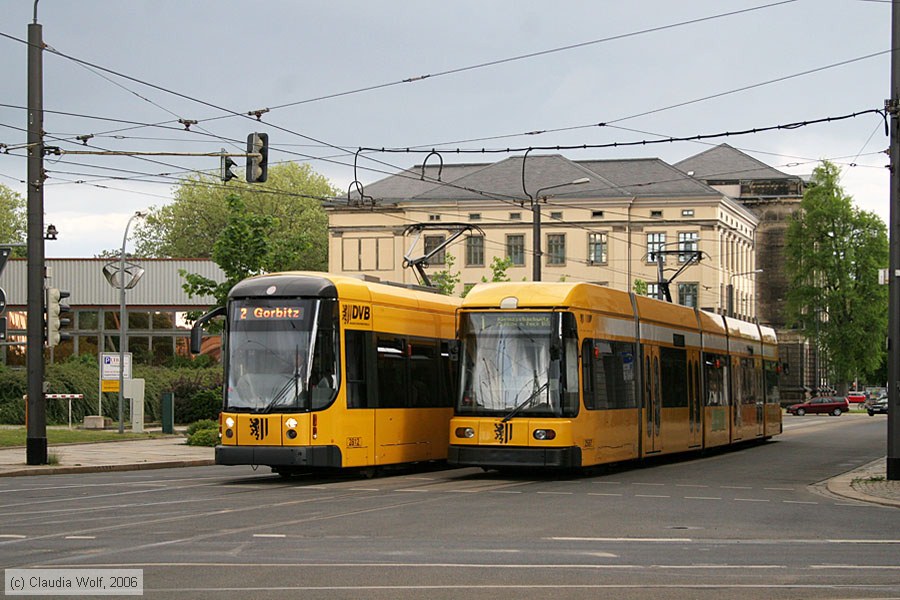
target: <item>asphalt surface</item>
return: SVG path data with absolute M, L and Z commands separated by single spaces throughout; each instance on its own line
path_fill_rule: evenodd
M 182 434 L 153 439 L 129 440 L 83 444 L 66 444 L 50 446 L 48 451 L 58 459 L 58 463 L 53 465 L 26 465 L 25 447 L 0 448 L 0 477 L 36 475 L 84 473 L 111 471 L 124 471 L 214 465 L 214 448 L 188 446 Z M 829 492 L 847 498 L 900 508 L 900 481 L 886 480 L 886 457 L 875 461 L 822 482 Z M 802 417 L 785 416 L 785 421 L 815 420 L 827 417 L 813 415 Z M 850 413 L 839 417 L 845 419 L 870 419 L 867 415 Z

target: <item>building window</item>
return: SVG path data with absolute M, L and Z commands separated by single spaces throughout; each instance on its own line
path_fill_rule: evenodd
M 554 211 L 550 213 L 550 218 L 554 220 L 562 221 L 563 219 L 563 213 L 560 211 Z
M 588 236 L 588 260 L 590 265 L 603 264 L 607 263 L 607 233 L 590 233 Z
M 513 266 L 523 266 L 525 263 L 525 242 L 524 235 L 520 234 L 513 235 L 507 235 L 507 258 L 510 259 Z
M 694 308 L 698 307 L 698 297 L 699 283 L 678 283 L 678 304 Z
M 600 210 L 594 210 L 596 211 L 592 211 L 592 218 L 601 218 L 601 220 L 604 216 L 604 211 Z
M 660 289 L 658 283 L 647 283 L 647 296 L 651 298 L 662 299 L 660 296 Z
M 437 214 L 429 214 L 429 221 L 440 221 L 441 219 L 441 215 Z
M 547 237 L 548 252 L 547 253 L 547 265 L 564 265 L 566 261 L 565 234 L 549 234 Z
M 666 237 L 666 233 L 649 233 L 647 236 L 647 261 L 651 263 L 657 262 L 657 252 L 665 250 Z M 665 255 L 662 255 L 662 261 L 665 262 Z
M 678 251 L 679 249 L 678 259 L 679 263 L 683 263 L 693 258 L 698 248 L 698 244 L 699 234 L 695 232 L 690 232 L 686 233 L 678 233 Z
M 484 240 L 483 236 L 471 236 L 466 238 L 466 266 L 484 266 Z
M 521 220 L 522 216 L 520 212 L 514 212 L 509 214 L 509 219 L 512 220 Z
M 650 214 L 651 218 L 662 218 L 663 216 L 663 211 L 659 210 L 652 210 Z
M 441 235 L 437 235 L 433 236 L 425 236 L 424 241 L 424 254 L 427 256 L 437 248 L 443 244 L 445 240 L 445 236 Z M 445 262 L 445 250 L 443 248 L 427 261 L 429 265 L 443 265 Z
M 470 213 L 469 216 L 469 220 L 472 221 L 480 221 L 482 217 L 480 213 Z
M 683 209 L 681 213 L 682 217 L 694 217 L 695 213 L 693 209 Z

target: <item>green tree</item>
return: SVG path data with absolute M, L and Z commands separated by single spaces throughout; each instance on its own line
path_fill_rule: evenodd
M 322 208 L 322 199 L 334 197 L 339 192 L 323 177 L 306 164 L 285 163 L 269 167 L 267 183 L 251 185 L 234 180 L 224 185 L 215 176 L 196 174 L 185 179 L 177 186 L 172 204 L 154 208 L 135 233 L 137 255 L 151 257 L 198 258 L 212 257 L 214 246 L 230 217 L 226 198 L 233 193 L 239 195 L 250 215 L 273 219 L 269 233 L 270 256 L 282 256 L 276 267 L 283 270 L 325 270 L 327 266 L 327 216 Z
M 229 292 L 233 286 L 248 277 L 268 271 L 280 271 L 279 262 L 284 257 L 273 255 L 274 244 L 270 240 L 277 221 L 274 217 L 251 214 L 242 199 L 236 195 L 229 195 L 225 200 L 228 212 L 226 222 L 214 241 L 211 259 L 225 272 L 226 280 L 220 283 L 200 275 L 181 270 L 180 273 L 186 281 L 183 285 L 183 289 L 190 297 L 211 295 L 216 298 L 216 306 L 224 306 Z
M 494 255 L 490 266 L 492 273 L 492 277 L 490 282 L 506 282 L 510 281 L 508 276 L 507 271 L 512 265 L 512 259 L 508 257 L 500 258 Z M 482 282 L 486 282 L 490 281 L 486 277 L 482 277 Z
M 444 295 L 450 296 L 454 295 L 456 285 L 460 283 L 461 279 L 459 271 L 451 271 L 455 263 L 455 257 L 448 253 L 444 255 L 446 268 L 440 271 L 433 273 L 430 278 L 433 287 L 437 288 L 438 292 Z
M 0 183 L 0 243 L 23 243 L 26 239 L 27 225 L 26 202 L 19 194 Z M 27 250 L 23 247 L 15 247 L 12 256 L 25 256 Z
M 635 279 L 633 283 L 633 292 L 637 295 L 642 296 L 646 296 L 648 292 L 648 286 L 647 282 L 641 279 Z
M 888 266 L 889 251 L 886 226 L 875 214 L 857 209 L 839 184 L 839 168 L 825 160 L 814 172 L 799 209 L 790 220 L 786 236 L 785 267 L 791 284 L 787 294 L 787 313 L 789 320 L 811 340 L 817 340 L 818 346 L 835 384 L 842 388 L 856 377 L 865 377 L 878 369 L 885 351 L 883 341 L 887 333 L 888 289 L 878 283 L 878 270 Z

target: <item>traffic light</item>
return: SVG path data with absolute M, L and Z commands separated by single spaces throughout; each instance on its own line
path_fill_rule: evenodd
M 55 347 L 62 339 L 71 339 L 68 334 L 61 332 L 61 329 L 67 326 L 70 322 L 68 315 L 71 310 L 70 305 L 61 302 L 70 296 L 70 292 L 54 288 L 48 288 L 47 293 L 46 343 L 48 347 Z
M 246 179 L 247 183 L 261 183 L 266 181 L 267 177 L 268 137 L 267 133 L 252 133 L 248 135 L 247 142 Z
M 233 171 L 236 163 L 229 157 L 224 155 L 225 151 L 223 147 L 220 165 L 220 177 L 223 182 L 227 182 L 237 176 Z

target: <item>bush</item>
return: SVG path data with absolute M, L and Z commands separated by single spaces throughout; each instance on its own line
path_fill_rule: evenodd
M 216 428 L 218 428 L 217 420 L 222 408 L 222 399 L 220 390 L 212 390 L 206 389 L 197 391 L 192 395 L 179 401 L 179 397 L 176 393 L 175 402 L 175 421 L 179 423 L 191 423 L 202 420 L 211 420 L 216 422 Z
M 171 368 L 135 365 L 135 377 L 145 379 L 145 423 L 158 422 L 161 418 L 160 399 L 163 392 L 175 392 L 175 422 L 188 423 L 202 419 L 217 419 L 222 403 L 221 395 L 223 375 L 221 364 L 206 368 Z M 86 415 L 96 414 L 98 405 L 99 369 L 95 356 L 80 356 L 46 366 L 45 378 L 49 383 L 49 393 L 81 394 L 85 397 L 72 403 L 72 422 L 81 422 Z M 21 398 L 27 393 L 27 372 L 23 369 L 14 369 L 0 365 L 0 424 L 24 424 L 25 404 Z M 47 404 L 47 424 L 66 424 L 68 403 L 63 400 L 49 400 Z M 103 415 L 118 416 L 118 393 L 104 393 L 102 399 Z M 126 401 L 125 410 L 127 415 L 129 407 Z
M 219 425 L 218 421 L 213 420 L 209 419 L 203 419 L 190 424 L 187 428 L 186 433 L 188 437 L 192 436 L 195 433 L 200 430 L 207 429 L 213 429 L 218 431 Z
M 187 441 L 187 445 L 196 446 L 216 446 L 218 442 L 218 425 L 215 429 L 200 429 L 188 437 Z

